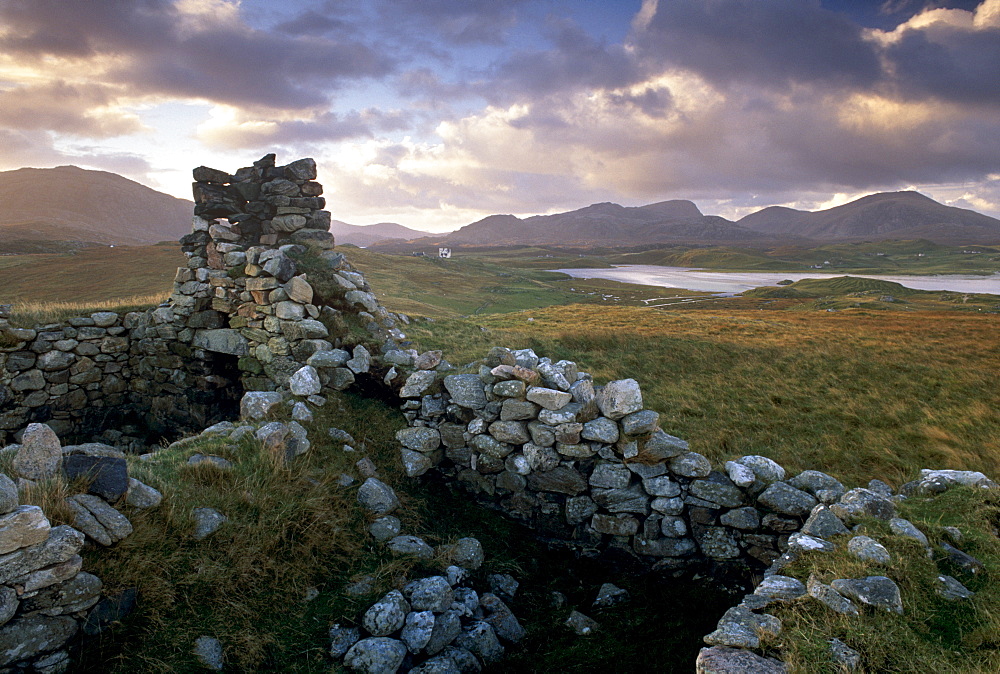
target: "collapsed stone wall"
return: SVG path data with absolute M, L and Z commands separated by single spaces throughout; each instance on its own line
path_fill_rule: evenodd
M 19 329 L 9 323 L 9 306 L 0 310 L 0 444 L 14 439 L 29 422 L 47 423 L 62 437 L 78 440 L 95 438 L 136 450 L 180 430 L 194 431 L 235 414 L 243 390 L 288 390 L 294 375 L 308 365 L 299 387 L 343 390 L 364 377 L 383 385 L 398 373 L 370 359 L 370 352 L 396 348 L 406 337 L 397 327 L 408 319 L 384 310 L 362 276 L 333 248 L 334 241 L 313 159 L 306 158 L 278 167 L 272 153 L 232 175 L 206 166 L 194 169 L 195 215 L 191 232 L 180 241 L 188 263 L 177 270 L 169 300 L 155 309 L 125 314 L 103 311 L 62 322 Z M 321 296 L 298 266 L 308 246 L 335 284 Z M 347 315 L 363 329 L 363 344 L 349 352 L 343 349 Z

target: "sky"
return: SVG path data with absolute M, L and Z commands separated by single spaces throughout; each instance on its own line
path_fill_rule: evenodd
M 691 199 L 706 213 L 734 219 L 773 204 L 812 210 L 838 205 L 872 192 L 915 189 L 942 202 L 1000 217 L 1000 0 L 246 0 L 0 0 L 0 170 L 65 165 L 112 171 L 175 196 L 190 198 L 191 169 L 201 164 L 232 172 L 273 151 L 281 163 L 314 156 L 333 218 L 355 224 L 389 221 L 428 231 L 449 231 L 494 213 L 525 215 L 560 212 L 607 200 L 631 207 L 669 199 Z

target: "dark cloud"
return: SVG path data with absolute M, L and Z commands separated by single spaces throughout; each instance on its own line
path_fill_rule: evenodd
M 422 34 L 431 33 L 453 44 L 460 45 L 486 44 L 493 45 L 503 45 L 510 31 L 518 24 L 521 6 L 528 4 L 528 0 L 378 0 L 377 5 L 381 20 L 385 22 L 387 31 L 395 31 L 412 38 Z
M 117 0 L 76 0 L 70 3 L 53 0 L 8 0 L 0 5 L 0 20 L 10 29 L 0 40 L 0 50 L 29 60 L 45 56 L 88 58 L 99 56 L 118 57 L 125 63 L 109 74 L 110 80 L 129 85 L 134 93 L 161 94 L 197 98 L 237 105 L 254 105 L 285 109 L 313 107 L 329 103 L 331 90 L 360 79 L 384 76 L 393 70 L 393 59 L 363 43 L 348 39 L 329 39 L 307 35 L 293 36 L 253 29 L 240 21 L 213 20 L 210 16 L 182 17 L 174 5 L 160 0 L 121 2 Z
M 901 94 L 909 98 L 934 98 L 966 104 L 1000 104 L 1000 29 L 969 30 L 938 22 L 918 30 L 910 29 L 904 31 L 898 40 L 888 45 L 886 55 L 890 62 L 894 85 Z
M 567 19 L 549 17 L 545 33 L 553 48 L 546 50 L 516 52 L 494 67 L 487 80 L 480 84 L 479 90 L 487 99 L 504 101 L 533 100 L 539 97 L 564 95 L 576 90 L 591 89 L 598 90 L 624 87 L 641 80 L 644 74 L 639 65 L 622 45 L 610 45 L 591 36 L 578 25 Z
M 874 46 L 863 38 L 861 27 L 841 14 L 830 11 L 810 0 L 670 0 L 660 2 L 648 25 L 633 36 L 639 54 L 661 66 L 674 66 L 695 72 L 714 83 L 724 85 L 749 82 L 767 87 L 785 87 L 799 83 L 845 86 L 870 86 L 880 78 L 880 63 Z

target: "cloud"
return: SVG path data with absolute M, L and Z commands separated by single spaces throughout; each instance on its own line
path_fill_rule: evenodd
M 21 130 L 46 130 L 92 137 L 108 137 L 136 133 L 144 128 L 134 114 L 113 107 L 123 94 L 120 88 L 96 83 L 73 84 L 59 79 L 41 84 L 11 87 L 0 91 L 0 125 Z
M 474 45 L 478 44 L 503 45 L 512 29 L 518 25 L 521 9 L 529 0 L 505 0 L 501 2 L 494 0 L 405 0 L 401 2 L 379 0 L 376 4 L 381 20 L 386 22 L 389 29 L 410 38 L 430 32 L 454 45 Z
M 287 147 L 306 146 L 317 143 L 335 142 L 360 137 L 372 138 L 378 133 L 386 133 L 406 129 L 411 125 L 411 115 L 402 111 L 383 111 L 373 108 L 341 114 L 330 111 L 324 111 L 302 117 L 296 115 L 262 116 L 230 106 L 217 106 L 212 109 L 210 119 L 198 127 L 197 137 L 207 145 L 228 149 L 264 149 L 280 145 Z
M 78 0 L 69 4 L 56 0 L 8 0 L 0 6 L 0 20 L 6 27 L 0 37 L 0 49 L 15 59 L 36 62 L 48 58 L 62 61 L 63 67 L 105 59 L 109 62 L 102 79 L 128 85 L 133 94 L 184 97 L 237 105 L 303 109 L 328 104 L 333 90 L 360 79 L 384 76 L 394 68 L 392 58 L 354 39 L 285 34 L 251 28 L 241 16 L 239 3 L 222 0 L 137 0 L 125 3 L 114 0 Z
M 710 82 L 720 85 L 748 83 L 771 88 L 787 88 L 799 83 L 861 87 L 873 85 L 880 78 L 880 64 L 876 49 L 864 36 L 862 28 L 843 15 L 825 9 L 817 2 L 809 0 L 661 0 L 652 13 L 647 5 L 644 10 L 645 17 L 632 36 L 632 44 L 640 57 L 661 67 L 675 67 L 696 73 Z

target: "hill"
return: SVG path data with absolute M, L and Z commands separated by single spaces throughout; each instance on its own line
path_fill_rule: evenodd
M 685 200 L 671 200 L 638 207 L 627 207 L 608 202 L 594 204 L 580 209 L 556 214 L 532 216 L 524 219 L 508 214 L 489 216 L 451 233 L 412 242 L 418 245 L 477 246 L 548 244 L 566 246 L 613 246 L 671 242 L 713 243 L 726 242 L 759 243 L 774 240 L 772 236 L 741 227 L 721 217 L 704 215 L 693 202 Z
M 135 245 L 177 240 L 190 231 L 192 202 L 167 195 L 113 173 L 81 169 L 72 165 L 47 169 L 25 168 L 0 173 L 0 245 L 7 251 L 37 250 L 49 246 L 53 249 L 65 248 L 65 242 L 124 245 Z
M 396 223 L 385 222 L 367 226 L 355 225 L 333 219 L 330 231 L 335 237 L 337 244 L 351 244 L 361 247 L 367 247 L 377 242 L 394 239 L 407 240 L 432 236 L 429 232 L 411 229 Z
M 924 239 L 943 245 L 988 244 L 1000 242 L 1000 221 L 970 210 L 946 206 L 917 192 L 906 191 L 874 194 L 834 208 L 812 212 L 780 207 L 769 207 L 740 219 L 736 224 L 747 229 L 775 236 L 791 235 L 822 241 L 851 240 Z

